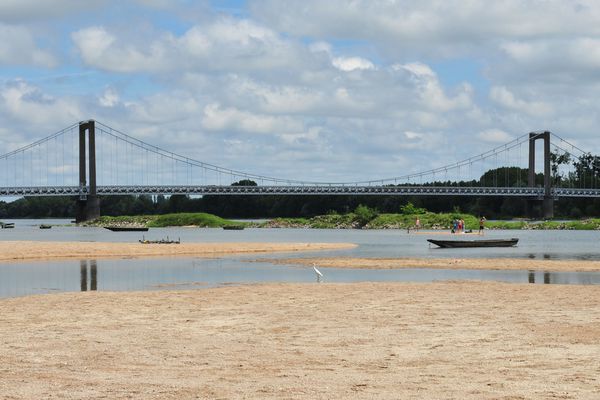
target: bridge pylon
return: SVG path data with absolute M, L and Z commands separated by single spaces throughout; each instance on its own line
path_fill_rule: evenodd
M 96 174 L 95 134 L 95 121 L 93 120 L 79 122 L 79 198 L 77 204 L 77 208 L 76 223 L 92 220 L 100 216 L 100 202 L 97 195 Z M 86 155 L 86 131 L 88 138 L 88 152 Z M 87 184 L 88 178 L 89 171 L 89 188 Z
M 536 187 L 535 176 L 535 144 L 536 140 L 543 140 L 544 150 L 544 194 L 541 200 L 542 202 L 542 215 L 544 219 L 550 219 L 554 217 L 554 199 L 551 193 L 551 177 L 550 154 L 550 131 L 545 131 L 541 133 L 537 133 L 533 132 L 529 134 L 529 158 L 528 181 L 528 187 Z M 530 219 L 534 217 L 534 203 L 540 202 L 540 199 L 530 199 L 528 206 L 528 211 Z

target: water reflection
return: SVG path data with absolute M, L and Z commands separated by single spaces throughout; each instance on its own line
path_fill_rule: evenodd
M 546 271 L 543 271 L 543 282 L 544 284 L 548 284 L 552 283 L 552 275 L 556 275 L 560 273 L 554 273 Z M 528 273 L 528 282 L 534 284 L 532 283 L 536 283 L 536 271 L 530 270 Z M 569 274 L 582 274 L 584 273 L 573 272 Z M 580 284 L 586 284 L 582 282 L 581 282 Z
M 90 272 L 90 276 L 89 289 L 91 291 L 97 291 L 97 260 L 80 260 L 80 283 L 81 291 L 88 291 L 88 268 Z
M 549 254 L 544 253 L 543 255 L 542 253 L 542 258 L 546 260 L 557 258 Z M 527 255 L 527 258 L 531 259 L 535 259 L 538 258 L 535 254 L 531 253 Z

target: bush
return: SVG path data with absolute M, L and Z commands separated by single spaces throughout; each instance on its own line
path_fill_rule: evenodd
M 372 209 L 368 207 L 361 204 L 354 211 L 354 220 L 358 222 L 361 227 L 365 225 L 377 217 L 379 213 L 376 209 Z
M 415 207 L 410 201 L 406 205 L 400 206 L 401 213 L 405 215 L 409 215 L 424 214 L 428 211 L 424 208 Z

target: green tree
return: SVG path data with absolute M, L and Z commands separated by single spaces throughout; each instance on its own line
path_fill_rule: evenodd
M 361 227 L 365 225 L 378 216 L 379 212 L 375 209 L 373 209 L 361 204 L 361 205 L 357 206 L 354 212 L 355 216 L 355 220 L 358 222 Z

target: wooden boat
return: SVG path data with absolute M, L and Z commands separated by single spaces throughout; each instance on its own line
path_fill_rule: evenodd
M 488 247 L 510 247 L 515 246 L 518 242 L 519 238 L 511 238 L 509 239 L 498 239 L 476 240 L 448 240 L 426 239 L 431 243 L 443 248 L 465 248 Z
M 148 231 L 149 228 L 145 227 L 135 227 L 115 226 L 106 226 L 103 228 L 113 231 L 117 232 L 132 231 Z
M 41 224 L 39 227 L 39 229 L 51 229 L 52 227 L 52 225 L 45 224 Z
M 166 239 L 154 240 L 148 240 L 143 237 L 143 239 L 139 240 L 140 243 L 145 244 L 180 244 L 180 237 L 176 240 L 170 240 L 168 235 Z
M 224 228 L 222 229 L 227 230 L 243 230 L 244 228 L 244 226 L 242 225 L 227 225 L 222 227 Z

